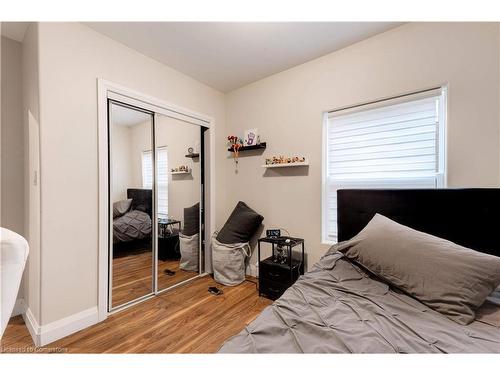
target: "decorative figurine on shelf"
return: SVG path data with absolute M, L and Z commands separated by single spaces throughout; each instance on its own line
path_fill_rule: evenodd
M 304 163 L 306 159 L 303 157 L 293 156 L 295 157 L 285 157 L 281 155 L 282 156 L 274 156 L 271 158 L 266 158 L 265 161 L 266 165 L 287 164 L 300 163 Z
M 233 151 L 233 156 L 236 164 L 238 164 L 239 150 L 243 145 L 243 141 L 238 137 L 233 135 L 229 135 L 227 139 L 228 139 L 229 143 L 230 146 Z
M 243 143 L 244 146 L 254 146 L 260 144 L 260 137 L 258 134 L 258 129 L 249 129 L 245 131 Z
M 183 172 L 188 173 L 189 171 L 189 167 L 185 165 L 184 166 L 180 166 L 175 168 L 171 168 L 171 172 L 174 173 Z

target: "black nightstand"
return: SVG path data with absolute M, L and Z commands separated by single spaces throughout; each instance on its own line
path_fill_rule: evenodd
M 179 233 L 181 230 L 181 222 L 178 220 L 172 219 L 158 218 L 158 259 L 163 261 L 171 259 L 173 260 L 180 259 L 179 237 Z M 174 225 L 178 225 L 178 229 L 174 229 Z
M 274 300 L 278 298 L 297 280 L 300 275 L 304 274 L 304 240 L 300 238 L 284 237 L 272 238 L 266 237 L 258 240 L 259 279 L 259 295 L 264 295 Z M 280 263 L 274 261 L 277 254 L 276 249 L 279 247 L 285 248 L 287 252 L 288 258 L 286 263 Z M 261 260 L 261 243 L 270 243 L 272 246 L 272 253 L 271 257 Z M 301 244 L 301 256 L 299 257 L 293 252 L 293 248 Z

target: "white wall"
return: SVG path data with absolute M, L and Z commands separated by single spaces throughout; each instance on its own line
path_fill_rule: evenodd
M 142 188 L 142 152 L 152 149 L 152 121 L 148 121 L 137 125 L 130 127 L 131 137 L 130 147 L 129 151 L 131 155 L 131 163 L 129 169 L 131 175 L 130 188 Z
M 227 170 L 226 189 L 228 195 L 226 212 L 230 212 L 238 200 L 243 200 L 265 217 L 265 227 L 285 227 L 292 235 L 305 238 L 309 268 L 329 247 L 321 244 L 321 199 L 322 113 L 328 110 L 446 84 L 448 85 L 448 129 L 447 133 L 448 153 L 448 187 L 490 187 L 499 185 L 499 28 L 497 24 L 451 23 L 410 23 L 302 65 L 264 79 L 227 94 L 227 133 L 242 135 L 245 129 L 257 127 L 263 140 L 269 143 L 263 156 L 240 157 L 237 174 L 232 159 L 227 159 L 225 165 Z M 264 172 L 262 166 L 265 156 L 302 154 L 310 158 L 310 167 L 304 176 L 295 169 Z
M 1 41 L 1 119 L 0 174 L 1 187 L 0 192 L 0 226 L 11 230 L 25 236 L 24 211 L 25 207 L 24 194 L 24 128 L 22 116 L 22 43 L 2 36 Z M 23 278 L 18 294 L 18 299 L 24 297 L 25 281 Z
M 225 106 L 223 94 L 184 75 L 156 61 L 138 53 L 80 24 L 74 23 L 39 23 L 40 47 L 40 104 L 42 191 L 42 305 L 41 324 L 46 324 L 93 307 L 97 305 L 98 277 L 98 185 L 97 100 L 96 79 L 100 77 L 143 93 L 213 117 L 216 123 L 216 157 L 220 166 L 225 156 L 223 152 L 225 129 Z M 224 169 L 216 169 L 217 199 L 224 197 Z M 223 211 L 218 209 L 216 217 L 219 223 L 222 219 Z
M 112 179 L 111 200 L 115 202 L 122 200 L 127 199 L 127 189 L 134 187 L 132 184 L 133 179 L 132 170 L 132 164 L 135 156 L 131 151 L 131 127 L 115 124 L 112 127 L 111 147 Z
M 1 118 L 1 205 L 1 222 L 2 226 L 20 234 L 25 235 L 24 224 L 24 132 L 22 114 L 22 43 L 2 36 L 1 73 L 1 105 L 2 109 Z
M 24 299 L 34 318 L 40 322 L 40 295 L 41 291 L 40 278 L 41 251 L 40 242 L 40 212 L 41 208 L 40 195 L 39 150 L 39 133 L 38 129 L 39 113 L 39 65 L 38 42 L 38 25 L 34 23 L 27 28 L 22 46 L 22 80 L 23 102 L 24 146 L 25 144 L 24 161 L 25 184 L 24 188 L 25 200 L 25 229 L 30 248 L 30 251 L 24 275 L 25 281 Z M 35 170 L 38 174 L 38 182 L 36 186 L 33 181 Z

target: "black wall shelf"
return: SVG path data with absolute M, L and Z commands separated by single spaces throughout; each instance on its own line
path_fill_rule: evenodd
M 189 154 L 185 155 L 185 157 L 190 158 L 197 158 L 199 157 L 199 153 L 191 153 L 193 154 Z
M 256 150 L 265 149 L 266 147 L 266 142 L 261 142 L 260 144 L 251 146 L 243 146 L 239 148 L 239 152 L 252 150 Z M 231 148 L 228 148 L 229 153 L 230 152 L 234 152 L 235 151 Z

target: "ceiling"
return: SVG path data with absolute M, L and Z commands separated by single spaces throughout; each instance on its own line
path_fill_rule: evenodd
M 400 25 L 400 23 L 374 22 L 279 22 L 258 23 L 192 22 L 93 22 L 84 24 L 99 32 L 206 84 L 223 92 L 227 92 L 263 78 L 319 57 Z
M 125 126 L 130 127 L 151 120 L 151 115 L 146 113 L 118 105 L 112 105 L 112 120 L 114 125 L 121 126 Z
M 95 30 L 222 92 L 228 92 L 255 81 L 314 59 L 400 25 L 402 23 L 378 22 L 263 22 L 239 23 L 217 22 L 91 22 L 85 24 Z M 30 22 L 1 22 L 1 32 L 3 36 L 22 42 Z
M 19 42 L 23 41 L 25 33 L 30 23 L 28 22 L 5 22 L 1 21 L 1 35 Z

